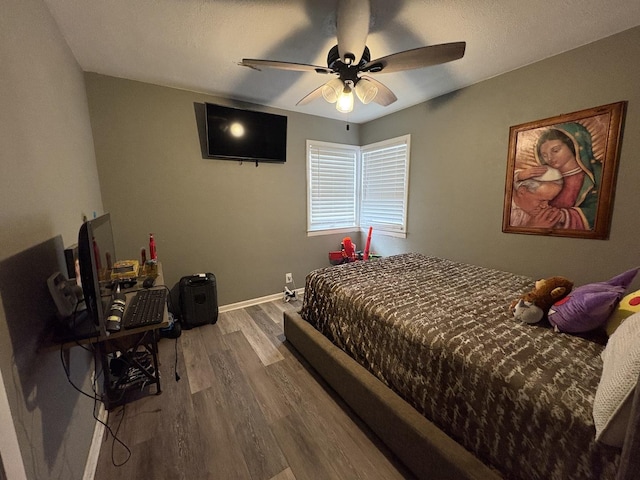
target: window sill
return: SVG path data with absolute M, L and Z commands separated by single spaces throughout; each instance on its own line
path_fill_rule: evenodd
M 317 236 L 337 234 L 346 233 L 351 233 L 361 231 L 359 227 L 351 227 L 347 228 L 327 229 L 320 230 L 307 231 L 307 237 Z
M 373 227 L 373 234 L 375 235 L 382 236 L 386 236 L 398 238 L 406 238 L 407 234 L 406 232 L 402 232 L 389 230 L 384 230 L 379 228 Z M 368 228 L 366 229 L 361 229 L 361 232 L 365 235 L 369 234 L 368 233 Z

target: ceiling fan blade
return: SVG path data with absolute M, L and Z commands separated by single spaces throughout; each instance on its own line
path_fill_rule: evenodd
M 370 17 L 370 4 L 369 0 L 339 0 L 336 17 L 337 29 L 338 48 L 341 60 L 345 61 L 346 56 L 353 55 L 353 64 L 358 64 L 364 50 L 369 29 Z
M 378 88 L 378 92 L 372 101 L 382 106 L 387 106 L 396 101 L 398 99 L 393 92 L 387 87 L 376 79 L 369 76 L 362 76 L 361 79 L 365 79 L 371 82 Z
M 322 85 L 311 92 L 296 103 L 296 106 L 300 106 L 305 105 L 319 98 L 322 98 L 322 91 L 325 85 L 324 84 Z
M 361 68 L 360 71 L 373 73 L 377 72 L 384 73 L 389 73 L 425 67 L 445 63 L 462 58 L 464 55 L 466 44 L 465 42 L 455 42 L 451 43 L 422 47 L 393 54 L 370 61 Z
M 259 71 L 263 68 L 273 68 L 286 70 L 311 72 L 322 73 L 332 73 L 332 71 L 326 67 L 298 63 L 253 59 L 243 59 L 238 65 L 249 67 Z

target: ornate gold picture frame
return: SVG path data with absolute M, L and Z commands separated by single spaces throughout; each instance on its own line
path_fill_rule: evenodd
M 626 108 L 626 101 L 611 104 L 510 127 L 508 158 L 503 215 L 503 232 L 539 235 L 547 235 L 596 239 L 608 239 L 612 211 L 623 119 Z

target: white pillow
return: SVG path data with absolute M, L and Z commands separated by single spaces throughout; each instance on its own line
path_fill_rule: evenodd
M 603 371 L 595 397 L 593 411 L 593 416 L 596 429 L 596 440 L 606 444 L 619 447 L 623 445 L 633 400 L 633 395 L 640 372 L 640 311 L 628 317 L 609 339 L 608 343 L 601 356 L 603 361 Z

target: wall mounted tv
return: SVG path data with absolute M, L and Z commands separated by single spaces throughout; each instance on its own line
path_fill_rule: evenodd
M 280 115 L 241 109 L 206 103 L 206 119 L 207 153 L 209 158 L 236 160 L 248 160 L 257 162 L 277 162 L 284 163 L 286 159 L 287 131 L 287 117 Z

